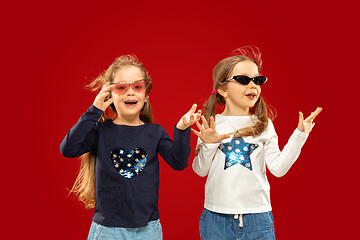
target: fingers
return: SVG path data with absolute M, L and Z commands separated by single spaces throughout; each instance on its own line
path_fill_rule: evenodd
M 314 117 L 312 118 L 318 117 L 316 116 L 320 114 L 319 113 L 323 110 L 322 109 L 321 107 L 317 107 L 317 108 L 314 113 Z
M 201 132 L 203 132 L 205 130 L 199 122 L 197 120 L 196 124 L 200 131 Z
M 182 119 L 184 126 L 188 127 L 188 126 L 192 125 L 195 121 L 194 120 L 194 115 L 193 114 L 189 116 L 189 119 L 190 117 L 189 122 L 185 116 L 182 118 Z
M 191 127 L 191 131 L 198 137 L 202 136 L 201 135 L 201 133 L 197 131 L 192 128 Z
M 110 102 L 112 103 L 114 100 L 113 98 L 109 98 L 105 100 L 105 103 Z
M 210 127 L 211 129 L 215 129 L 215 124 L 214 117 L 212 116 L 210 116 Z
M 315 126 L 314 120 L 319 114 L 322 110 L 322 108 L 321 107 L 317 107 L 315 111 L 310 114 L 304 121 L 304 118 L 302 112 L 299 112 L 299 123 L 297 128 L 301 131 L 309 134 L 314 126 Z
M 193 124 L 195 122 L 194 118 L 194 114 L 191 114 L 190 117 L 190 124 Z
M 190 125 L 194 124 L 195 122 L 199 121 L 199 120 L 201 116 L 201 110 L 200 110 L 195 114 L 192 113 L 189 118 L 190 118 Z
M 201 110 L 200 110 L 195 114 L 194 114 L 196 110 L 197 106 L 197 104 L 193 104 L 190 110 L 181 118 L 182 124 L 188 127 L 189 126 L 193 124 L 199 120 L 201 115 Z
M 301 112 L 299 112 L 299 122 L 303 122 L 304 120 L 303 113 Z
M 104 103 L 106 107 L 106 108 L 110 106 L 113 102 L 113 99 L 111 98 L 106 101 Z
M 314 113 L 313 111 L 310 115 L 311 116 L 309 116 L 304 120 L 307 122 L 312 121 L 314 118 L 313 119 Z
M 306 122 L 313 121 L 316 117 L 322 110 L 322 109 L 321 107 L 317 107 L 317 109 L 313 112 L 312 112 L 310 116 L 305 119 Z
M 106 93 L 106 92 L 110 92 L 115 86 L 114 85 L 110 85 L 108 82 L 107 84 L 105 84 L 103 88 L 100 90 L 99 94 Z
M 197 127 L 199 128 L 200 132 L 202 132 L 210 128 L 211 129 L 215 129 L 215 124 L 214 119 L 211 115 L 210 120 L 210 127 L 206 120 L 204 116 L 202 115 L 201 114 L 201 110 L 199 110 L 196 114 L 195 118 L 193 118 L 193 122 L 191 123 L 196 123 Z M 200 117 L 203 125 L 202 126 L 199 122 Z
M 196 111 L 197 105 L 198 104 L 193 104 L 190 110 L 189 111 L 190 114 L 192 114 Z
M 102 100 L 103 100 L 110 95 L 110 92 L 105 92 L 101 93 L 101 91 L 98 95 L 98 98 Z
M 96 96 L 93 104 L 98 108 L 104 111 L 113 103 L 113 99 L 109 97 L 111 92 L 110 91 L 115 87 L 113 86 L 108 83 L 103 86 L 103 87 Z
M 184 118 L 183 116 L 182 120 L 184 125 L 187 126 L 188 126 L 189 123 L 188 122 L 185 116 Z
M 109 85 L 109 83 L 105 84 L 103 88 L 102 88 L 98 94 L 98 98 L 102 100 L 103 100 L 110 95 L 110 91 L 114 88 L 114 85 Z
M 205 129 L 208 129 L 209 127 L 209 126 L 204 116 L 202 114 L 201 119 Z
M 193 104 L 191 108 L 185 115 L 193 115 L 196 110 L 197 106 L 197 104 Z
M 195 122 L 199 121 L 199 120 L 201 116 L 201 110 L 197 110 L 199 111 L 195 114 L 195 119 L 194 120 Z

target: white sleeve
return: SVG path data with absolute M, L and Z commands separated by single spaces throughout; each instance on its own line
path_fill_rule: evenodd
M 198 154 L 196 156 L 193 162 L 192 166 L 195 173 L 202 177 L 204 177 L 208 175 L 211 166 L 217 150 L 220 144 L 221 143 L 206 143 L 202 142 L 199 138 L 198 143 L 196 149 L 199 148 Z
M 295 130 L 289 139 L 287 144 L 286 144 L 281 152 L 278 145 L 278 137 L 273 126 L 272 122 L 269 122 L 268 129 L 269 133 L 271 137 L 265 145 L 264 147 L 265 155 L 265 159 L 267 167 L 272 174 L 277 177 L 281 177 L 284 176 L 296 160 L 300 154 L 301 149 L 305 142 L 309 134 L 302 132 L 295 128 Z

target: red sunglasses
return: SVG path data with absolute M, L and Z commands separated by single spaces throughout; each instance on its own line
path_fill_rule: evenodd
M 140 93 L 145 91 L 149 86 L 151 82 L 151 79 L 142 79 L 131 82 L 114 82 L 109 84 L 111 85 L 115 85 L 115 87 L 111 90 L 115 93 L 119 95 L 122 95 L 126 93 L 130 87 L 135 91 Z

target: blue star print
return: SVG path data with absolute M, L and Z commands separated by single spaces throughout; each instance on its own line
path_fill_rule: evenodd
M 252 166 L 250 158 L 250 154 L 259 146 L 257 144 L 247 143 L 240 137 L 231 140 L 230 142 L 221 144 L 219 147 L 222 152 L 226 155 L 225 162 L 224 170 L 238 163 L 242 165 L 250 170 L 252 170 Z

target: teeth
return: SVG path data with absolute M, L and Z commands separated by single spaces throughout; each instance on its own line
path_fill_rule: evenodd
M 125 104 L 136 104 L 138 102 L 136 101 L 125 101 Z

